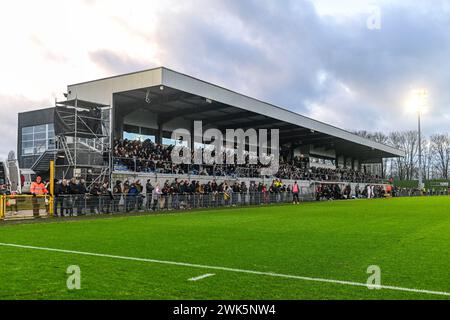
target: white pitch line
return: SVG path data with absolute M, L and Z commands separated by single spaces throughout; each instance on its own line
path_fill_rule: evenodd
M 197 281 L 210 277 L 214 276 L 216 274 L 206 274 L 196 277 L 188 279 L 188 281 Z
M 368 284 L 356 282 L 340 280 L 328 279 L 303 276 L 292 275 L 258 271 L 225 267 L 204 265 L 160 260 L 132 257 L 122 256 L 107 254 L 94 253 L 78 251 L 41 247 L 23 245 L 4 243 L 0 243 L 0 246 L 27 249 L 46 251 L 72 254 L 89 256 L 102 257 L 116 259 L 153 263 L 188 267 L 223 271 L 259 275 L 307 281 L 337 284 L 362 287 L 368 288 Z M 376 288 L 399 291 L 435 295 L 450 296 L 450 292 L 436 291 L 410 288 L 382 285 L 380 285 Z

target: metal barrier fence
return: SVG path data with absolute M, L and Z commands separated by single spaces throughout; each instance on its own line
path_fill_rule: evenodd
M 237 207 L 289 203 L 293 203 L 293 194 L 290 192 L 268 193 L 257 192 L 255 193 L 221 193 L 199 194 L 190 194 L 142 195 L 128 195 L 118 194 L 113 196 L 107 195 L 96 196 L 88 195 L 73 195 L 56 197 L 54 204 L 54 212 L 56 216 L 72 216 L 117 213 L 148 212 L 210 208 L 229 207 Z M 300 201 L 310 201 L 314 199 L 313 193 L 303 193 L 299 195 Z
M 54 197 L 46 196 L 17 195 L 13 196 L 5 195 L 0 196 L 0 220 L 17 220 L 58 216 L 74 216 L 121 213 L 146 212 L 159 212 L 175 210 L 182 210 L 227 207 L 240 207 L 277 204 L 292 203 L 295 195 L 291 192 L 278 192 L 274 193 L 266 192 L 237 192 L 235 193 L 182 194 L 153 195 L 149 194 L 132 195 L 118 194 L 113 196 L 109 195 L 101 195 L 97 196 L 86 194 L 71 195 Z M 299 195 L 299 201 L 315 201 L 316 197 L 314 188 L 301 187 Z M 396 196 L 402 197 L 419 196 L 418 192 L 402 192 Z M 449 194 L 439 193 L 438 195 L 449 196 Z
M 17 195 L 2 195 L 0 198 L 0 219 L 18 219 L 37 218 L 48 217 L 52 215 L 52 209 L 53 201 L 52 197 L 48 196 Z
M 398 189 L 400 190 L 396 191 L 396 196 L 399 197 L 407 197 L 428 196 L 449 196 L 450 194 L 450 189 L 448 190 L 443 190 L 445 189 L 439 190 L 429 190 L 422 192 L 420 190 L 414 189 Z

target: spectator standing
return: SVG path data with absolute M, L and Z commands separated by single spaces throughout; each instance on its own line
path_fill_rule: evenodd
M 48 194 L 48 190 L 46 189 L 41 177 L 39 176 L 38 176 L 35 181 L 31 184 L 30 189 L 31 194 L 33 195 L 32 202 L 33 211 L 33 215 L 36 219 L 40 217 L 39 209 L 39 205 L 37 197 L 40 196 L 46 195 Z
M 248 190 L 247 186 L 245 182 L 242 182 L 240 186 L 240 200 L 241 204 L 247 205 L 247 199 L 246 199 L 248 191 Z
M 63 205 L 62 186 L 62 181 L 60 182 L 55 179 L 54 194 L 55 199 L 54 200 L 54 213 L 55 217 L 58 217 L 58 208 L 60 208 L 60 215 L 63 216 Z
M 113 189 L 113 195 L 112 193 L 113 198 L 112 201 L 113 203 L 112 208 L 113 206 L 112 211 L 116 213 L 119 212 L 119 205 L 121 198 L 123 194 L 122 185 L 121 186 L 122 182 L 119 180 L 117 180 L 115 185 Z
M 126 212 L 130 212 L 135 210 L 136 209 L 137 199 L 139 192 L 137 188 L 135 183 L 132 183 L 128 191 L 127 197 L 128 199 L 127 204 L 127 208 Z
M 135 184 L 138 193 L 137 195 L 136 202 L 137 206 L 137 210 L 142 210 L 143 202 L 144 198 L 143 193 L 143 187 L 140 181 L 141 180 L 137 180 Z
M 89 194 L 90 195 L 89 200 L 90 206 L 90 210 L 91 214 L 99 214 L 100 212 L 100 207 L 99 200 L 100 202 L 101 191 L 99 186 L 98 183 L 94 183 L 91 187 Z
M 293 198 L 293 204 L 299 204 L 299 186 L 297 182 L 296 180 L 292 188 Z
M 69 193 L 68 202 L 67 206 L 69 207 L 69 216 L 73 216 L 74 212 L 74 208 L 76 207 L 78 208 L 78 203 L 79 198 L 78 194 L 79 194 L 78 182 L 75 177 L 70 180 L 69 187 Z M 77 215 L 79 215 L 78 209 L 77 210 Z
M 109 187 L 109 186 L 108 182 L 104 182 L 101 189 L 101 195 L 102 209 L 102 213 L 104 213 L 109 214 L 111 211 L 111 204 L 113 200 L 113 195 L 112 191 Z
M 83 215 L 85 214 L 83 209 L 85 209 L 86 205 L 86 196 L 87 192 L 86 183 L 84 179 L 81 179 L 77 185 L 77 216 L 79 215 Z
M 162 193 L 160 188 L 158 183 L 154 189 L 153 189 L 152 193 L 153 205 L 153 209 L 151 210 L 155 211 L 159 204 L 159 199 Z
M 148 179 L 146 185 L 146 199 L 147 203 L 146 206 L 148 209 L 151 207 L 152 201 L 152 193 L 154 188 L 152 184 L 150 179 Z
M 257 191 L 258 192 L 256 183 L 253 181 L 251 181 L 249 190 L 250 194 L 250 205 L 255 205 L 256 203 L 255 199 L 256 195 Z

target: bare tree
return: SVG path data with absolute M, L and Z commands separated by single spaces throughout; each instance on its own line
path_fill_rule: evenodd
M 449 179 L 450 155 L 450 134 L 436 134 L 431 136 L 431 147 L 433 150 L 434 155 L 435 165 L 440 175 L 444 179 Z
M 389 144 L 389 137 L 385 134 L 381 132 L 376 132 L 370 135 L 369 134 L 369 138 L 376 142 L 383 144 Z M 383 158 L 382 161 L 381 166 L 382 178 L 386 178 L 387 174 L 387 170 L 389 158 Z
M 396 176 L 399 180 L 405 180 L 407 175 L 407 167 L 405 158 L 399 157 L 393 159 L 392 164 L 391 164 L 393 168 L 391 168 L 392 176 Z M 404 136 L 401 132 L 391 132 L 389 135 L 389 140 L 391 145 L 395 148 L 403 150 L 405 137 Z
M 422 175 L 426 180 L 430 180 L 432 176 L 433 160 L 433 149 L 431 146 L 431 141 L 424 137 L 423 136 L 421 140 L 422 142 Z
M 400 157 L 383 160 L 381 165 L 383 177 L 386 177 L 389 171 L 390 176 L 402 180 L 409 180 L 416 179 L 420 169 L 424 177 L 428 180 L 439 178 L 445 179 L 449 179 L 450 165 L 450 134 L 435 134 L 428 139 L 422 136 L 422 168 L 418 168 L 418 131 L 392 132 L 388 135 L 381 132 L 355 131 L 356 134 L 363 137 L 374 141 L 392 146 L 405 152 L 405 157 Z
M 389 136 L 385 134 L 382 132 L 373 132 L 373 133 L 363 130 L 359 130 L 361 131 L 357 131 L 354 133 L 360 136 L 382 144 L 389 144 Z M 381 174 L 384 179 L 387 175 L 388 162 L 389 160 L 388 158 L 384 158 L 383 160 L 382 158 L 381 169 Z

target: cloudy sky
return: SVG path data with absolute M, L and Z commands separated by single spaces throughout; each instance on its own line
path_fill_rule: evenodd
M 0 138 L 0 157 L 5 157 L 8 151 L 16 148 L 17 112 L 51 106 L 55 98 L 62 99 L 62 94 L 69 84 L 162 65 L 275 104 L 346 129 L 385 130 L 400 130 L 416 128 L 416 117 L 407 107 L 411 92 L 417 88 L 428 88 L 429 95 L 424 123 L 424 133 L 448 132 L 450 125 L 450 0 L 399 0 L 395 1 L 357 0 L 185 0 L 138 0 L 30 1 L 16 0 L 3 3 L 0 13 L 0 123 L 2 131 Z

